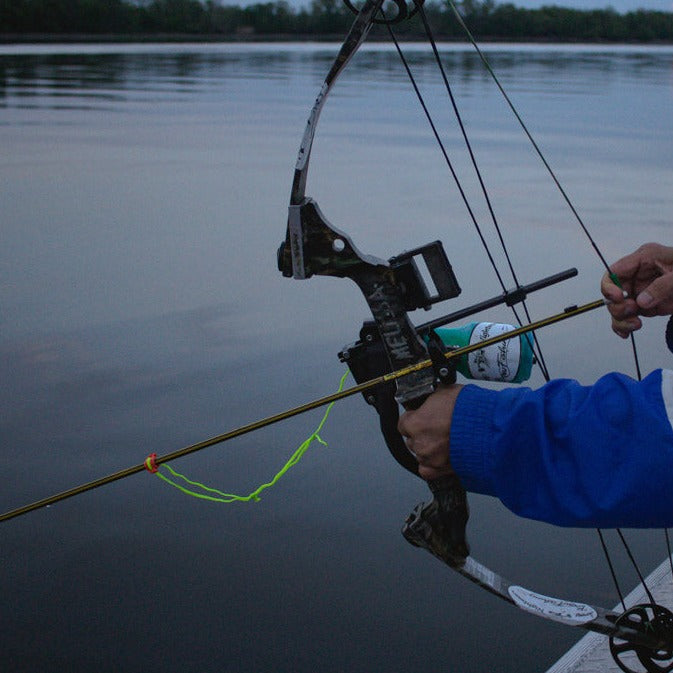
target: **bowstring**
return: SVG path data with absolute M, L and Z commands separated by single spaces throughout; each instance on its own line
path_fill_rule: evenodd
M 505 283 L 481 226 L 475 214 L 438 130 L 405 56 L 390 24 L 386 22 L 387 29 L 430 127 L 473 225 L 503 293 L 507 291 Z M 418 14 L 422 20 L 449 98 L 483 195 L 514 283 L 518 290 L 521 286 L 518 279 L 486 186 L 468 136 L 450 84 L 437 49 L 436 43 L 422 5 L 418 4 Z M 532 347 L 540 370 L 546 382 L 550 379 L 545 359 L 536 334 L 532 331 Z M 532 321 L 525 299 L 521 301 L 528 324 Z M 520 327 L 524 324 L 515 307 L 511 306 L 514 317 Z
M 458 22 L 532 146 L 610 278 L 619 286 L 619 280 L 612 272 L 598 244 L 524 121 L 452 0 L 446 0 Z M 413 0 L 422 23 L 451 104 L 504 256 L 516 287 L 520 286 L 505 240 L 463 122 L 454 94 L 437 48 L 436 41 L 423 6 L 423 0 Z M 389 22 L 385 22 L 386 27 L 448 167 L 498 281 L 504 293 L 505 285 L 492 253 L 439 133 L 393 30 Z M 629 545 L 621 529 L 617 528 L 616 533 L 650 601 L 656 605 Z M 626 608 L 612 560 L 601 529 L 596 528 L 600 543 L 622 606 Z M 534 350 L 540 370 L 547 383 L 550 377 L 537 337 L 533 331 Z M 632 354 L 637 380 L 643 380 L 635 336 L 632 332 L 630 336 Z M 669 534 L 665 528 L 666 547 L 673 577 L 673 559 Z M 525 299 L 521 304 L 529 324 L 531 319 Z M 513 305 L 512 310 L 518 324 L 523 324 Z M 382 8 L 380 13 L 386 19 Z
M 532 146 L 558 190 L 609 276 L 621 288 L 618 278 L 613 274 L 605 257 L 583 219 L 580 215 L 547 159 L 497 76 L 456 6 L 453 0 L 445 0 L 465 34 L 468 40 L 475 50 L 485 68 L 491 77 Z M 635 370 L 638 381 L 642 380 L 642 376 L 635 337 L 632 332 L 630 338 Z M 415 4 L 420 0 L 414 0 Z

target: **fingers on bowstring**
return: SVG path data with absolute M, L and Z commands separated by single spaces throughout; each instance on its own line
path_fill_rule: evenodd
M 628 320 L 617 320 L 613 318 L 612 323 L 612 329 L 617 335 L 624 339 L 628 338 L 632 333 L 638 330 L 642 327 L 642 321 L 636 317 Z
M 625 300 L 624 292 L 615 282 L 611 274 L 606 272 L 602 277 L 600 289 L 602 294 L 607 300 L 613 304 L 620 304 Z
M 631 298 L 624 298 L 619 302 L 611 303 L 608 308 L 612 321 L 612 329 L 616 334 L 622 338 L 628 338 L 632 332 L 639 330 L 642 326 L 642 322 L 639 316 L 641 312 L 635 300 Z

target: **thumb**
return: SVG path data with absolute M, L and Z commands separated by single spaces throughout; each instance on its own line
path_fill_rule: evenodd
M 656 279 L 644 290 L 637 295 L 636 302 L 640 308 L 647 311 L 667 310 L 673 303 L 673 273 L 668 273 Z

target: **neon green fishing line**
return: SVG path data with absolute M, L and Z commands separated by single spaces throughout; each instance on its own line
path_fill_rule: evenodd
M 249 494 L 245 496 L 225 493 L 219 490 L 192 480 L 174 470 L 168 463 L 163 463 L 155 473 L 162 480 L 187 495 L 204 500 L 222 503 L 259 501 L 261 492 L 275 485 L 290 468 L 296 465 L 315 440 L 324 446 L 328 445 L 319 435 L 335 402 L 331 402 L 327 407 L 321 420 L 311 435 L 299 446 L 281 469 L 270 481 L 261 485 Z M 340 380 L 338 391 L 342 390 L 349 373 L 347 370 Z M 165 467 L 174 479 L 161 473 L 160 469 Z M 186 484 L 200 490 L 194 490 L 182 484 Z M 180 480 L 182 483 L 173 480 Z

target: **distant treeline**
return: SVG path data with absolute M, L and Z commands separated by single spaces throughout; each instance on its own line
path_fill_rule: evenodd
M 184 35 L 214 38 L 279 37 L 287 38 L 326 37 L 344 35 L 354 17 L 341 0 L 312 0 L 308 7 L 294 9 L 284 0 L 254 4 L 246 7 L 225 5 L 215 0 L 0 0 L 0 34 L 9 35 L 45 34 L 116 35 L 123 36 Z M 642 10 L 621 14 L 612 9 L 580 10 L 549 6 L 538 9 L 523 9 L 509 3 L 497 5 L 494 0 L 464 0 L 458 5 L 473 33 L 481 39 L 571 41 L 673 41 L 673 13 Z M 463 36 L 447 1 L 427 0 L 426 10 L 437 36 L 446 40 Z M 397 32 L 408 38 L 421 37 L 424 32 L 419 21 L 415 19 L 399 25 Z

